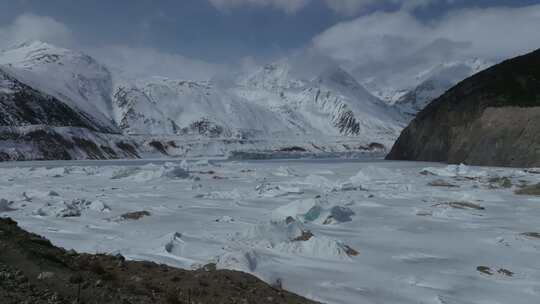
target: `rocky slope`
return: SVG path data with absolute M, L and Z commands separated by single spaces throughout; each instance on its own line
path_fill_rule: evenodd
M 413 117 L 420 111 L 426 107 L 429 103 L 463 80 L 487 68 L 493 64 L 479 59 L 470 60 L 449 62 L 440 64 L 421 73 L 415 77 L 419 84 L 397 99 L 395 103 L 399 108 L 407 114 Z
M 23 83 L 18 80 L 8 72 L 0 69 L 0 105 L 1 109 L 0 124 L 4 126 L 20 126 L 37 125 L 60 126 L 69 126 L 86 128 L 95 131 L 109 132 L 111 130 L 95 122 L 90 115 L 83 112 L 78 112 L 53 96 L 42 93 Z
M 37 304 L 92 303 L 165 303 L 169 304 L 180 303 L 316 303 L 280 289 L 279 283 L 271 287 L 255 277 L 241 272 L 217 270 L 215 265 L 208 265 L 197 271 L 187 271 L 148 262 L 137 262 L 127 261 L 121 256 L 79 254 L 72 250 L 68 251 L 53 246 L 48 240 L 21 230 L 13 220 L 0 218 L 0 299 L 6 304 L 33 303 Z
M 115 134 L 117 129 L 107 124 L 103 125 L 89 114 L 78 110 L 61 101 L 55 97 L 39 91 L 21 82 L 14 75 L 12 70 L 5 68 L 0 70 L 0 160 L 20 160 L 83 159 L 102 159 L 106 158 L 137 157 L 135 145 L 130 140 L 121 138 L 120 134 Z
M 387 158 L 395 160 L 409 160 L 436 161 L 482 165 L 517 166 L 540 166 L 540 84 L 540 50 L 506 61 L 466 79 L 434 101 L 418 115 L 402 133 Z

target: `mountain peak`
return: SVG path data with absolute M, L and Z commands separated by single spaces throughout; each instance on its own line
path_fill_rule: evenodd
M 22 82 L 42 92 L 49 94 L 86 113 L 94 115 L 104 124 L 112 128 L 110 113 L 111 106 L 112 77 L 108 69 L 91 57 L 81 52 L 58 47 L 43 41 L 26 41 L 0 53 L 0 65 L 5 65 Z
M 339 66 L 327 67 L 317 78 L 317 82 L 322 83 L 330 82 L 345 87 L 356 87 L 360 86 L 357 80 L 351 75 Z
M 303 86 L 303 82 L 292 75 L 292 67 L 289 59 L 285 58 L 275 62 L 267 64 L 257 70 L 252 74 L 239 82 L 242 84 L 252 87 L 269 89 L 273 90 L 278 89 L 282 89 L 297 88 Z
M 25 41 L 16 43 L 1 51 L 4 52 L 11 51 L 13 50 L 25 48 L 41 48 L 39 47 L 46 48 L 52 48 L 56 46 L 53 46 L 53 45 L 43 41 L 39 40 L 27 40 Z
M 77 53 L 74 51 L 70 50 L 60 47 L 54 45 L 43 41 L 37 40 L 29 40 L 15 45 L 1 51 L 2 57 L 11 55 L 13 56 L 19 54 L 19 57 L 23 55 L 27 57 L 32 55 L 39 54 L 55 54 L 59 55 L 69 53 Z

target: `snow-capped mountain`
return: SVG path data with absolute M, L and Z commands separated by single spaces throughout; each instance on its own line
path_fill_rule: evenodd
M 254 139 L 265 139 L 289 137 L 315 138 L 322 136 L 355 136 L 360 141 L 368 143 L 376 141 L 390 144 L 400 130 L 399 117 L 394 109 L 384 104 L 365 90 L 349 75 L 341 69 L 328 70 L 312 80 L 303 80 L 294 76 L 288 64 L 280 62 L 265 66 L 252 74 L 239 79 L 237 84 L 231 87 L 223 88 L 212 82 L 181 81 L 155 77 L 125 82 L 116 86 L 113 99 L 117 108 L 117 120 L 121 128 L 130 134 L 197 136 Z
M 109 70 L 91 57 L 79 52 L 57 47 L 40 41 L 33 41 L 24 43 L 0 52 L 0 65 L 4 65 L 15 76 L 21 81 L 35 89 L 55 97 L 70 106 L 91 116 L 101 124 L 113 130 L 118 131 L 112 117 L 112 102 L 111 98 L 112 88 L 112 78 Z
M 89 56 L 41 42 L 28 42 L 0 52 L 0 160 L 92 159 L 137 157 L 136 143 L 120 134 L 120 130 L 110 116 L 112 107 L 110 94 L 112 86 L 111 76 L 107 69 L 99 64 Z
M 292 65 L 286 60 L 264 66 L 254 73 L 240 80 L 239 85 L 233 89 L 236 94 L 281 114 L 284 120 L 301 135 L 354 136 L 360 139 L 376 138 L 380 141 L 391 141 L 394 133 L 399 133 L 400 128 L 400 118 L 394 108 L 388 106 L 365 90 L 352 76 L 339 67 L 328 68 L 312 79 L 304 79 L 296 77 Z
M 97 122 L 95 118 L 70 106 L 57 98 L 37 90 L 18 80 L 11 70 L 1 67 L 0 72 L 0 160 L 28 160 L 106 158 L 138 157 L 134 143 L 118 134 L 111 134 L 114 130 Z
M 56 98 L 38 91 L 16 79 L 9 71 L 0 69 L 0 124 L 3 126 L 29 126 L 34 125 L 63 126 L 80 127 L 95 131 L 107 132 L 108 130 L 95 122 L 91 117 L 84 114 L 85 113 L 75 111 L 67 105 Z
M 197 136 L 234 138 L 255 137 L 269 134 L 283 130 L 282 123 L 272 111 L 218 88 L 210 82 L 199 82 L 154 77 L 147 79 L 140 79 L 130 83 L 125 83 L 117 86 L 114 95 L 115 105 L 117 109 L 119 126 L 128 134 L 166 135 L 192 135 Z
M 430 102 L 444 93 L 459 82 L 491 66 L 492 63 L 478 59 L 445 63 L 436 66 L 419 74 L 416 78 L 420 84 L 399 98 L 394 102 L 399 105 L 407 114 L 414 115 L 427 106 Z
M 360 71 L 356 71 L 359 76 L 360 82 L 369 92 L 390 105 L 395 105 L 410 118 L 413 117 L 433 100 L 455 85 L 459 82 L 494 64 L 494 63 L 477 58 L 465 60 L 457 60 L 439 63 L 434 65 L 430 64 L 422 63 L 405 68 L 387 69 L 380 71 L 375 75 L 367 75 Z
M 372 95 L 350 75 L 339 67 L 331 67 L 318 74 L 307 77 L 299 76 L 288 58 L 263 67 L 253 73 L 239 77 L 233 84 L 226 87 L 211 81 L 178 80 L 159 77 L 131 78 L 122 73 L 114 73 L 91 57 L 79 52 L 56 47 L 42 42 L 28 42 L 0 52 L 0 66 L 4 72 L 0 86 L 5 95 L 3 101 L 18 100 L 10 104 L 15 111 L 23 112 L 21 103 L 13 91 L 13 83 L 24 87 L 25 97 L 33 102 L 35 108 L 48 108 L 47 116 L 55 117 L 60 111 L 64 120 L 54 122 L 46 119 L 35 120 L 36 113 L 27 114 L 33 119 L 15 124 L 11 116 L 3 121 L 4 126 L 22 126 L 39 124 L 47 127 L 84 128 L 92 132 L 120 134 L 129 140 L 135 134 L 143 147 L 150 139 L 157 136 L 167 142 L 198 138 L 222 140 L 250 140 L 254 142 L 265 141 L 264 147 L 280 147 L 280 142 L 308 143 L 312 147 L 326 151 L 326 146 L 345 147 L 339 142 L 344 138 L 354 139 L 357 143 L 352 149 L 363 148 L 374 142 L 390 147 L 404 125 L 404 120 L 397 110 Z M 257 144 L 252 144 L 249 149 L 258 150 Z

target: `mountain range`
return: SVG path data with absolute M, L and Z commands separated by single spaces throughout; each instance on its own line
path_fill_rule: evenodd
M 339 66 L 331 66 L 314 75 L 299 77 L 291 58 L 287 58 L 265 65 L 255 71 L 240 75 L 226 85 L 216 81 L 200 81 L 172 79 L 158 76 L 132 76 L 117 72 L 82 52 L 57 47 L 44 42 L 33 41 L 20 44 L 0 52 L 0 141 L 0 159 L 8 160 L 39 159 L 79 159 L 136 157 L 162 155 L 176 156 L 225 155 L 234 151 L 286 151 L 290 150 L 316 153 L 385 151 L 391 146 L 410 119 L 434 96 L 438 95 L 459 81 L 487 65 L 479 61 L 443 64 L 434 68 L 418 78 L 418 86 L 403 94 L 396 100 L 383 100 Z

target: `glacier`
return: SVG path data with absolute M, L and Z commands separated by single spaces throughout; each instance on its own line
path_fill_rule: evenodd
M 0 217 L 12 217 L 26 230 L 45 236 L 57 246 L 89 253 L 121 254 L 130 260 L 148 260 L 186 269 L 197 269 L 214 262 L 218 268 L 239 270 L 251 273 L 271 284 L 279 280 L 285 289 L 324 303 L 335 304 L 380 303 L 536 303 L 540 296 L 539 196 L 516 195 L 521 186 L 540 183 L 540 175 L 529 169 L 453 166 L 431 163 L 383 161 L 369 158 L 361 160 L 302 160 L 222 161 L 213 159 L 173 160 L 135 160 L 8 162 L 0 164 Z M 440 178 L 457 187 L 436 187 L 429 185 Z M 339 187 L 350 183 L 357 187 Z

